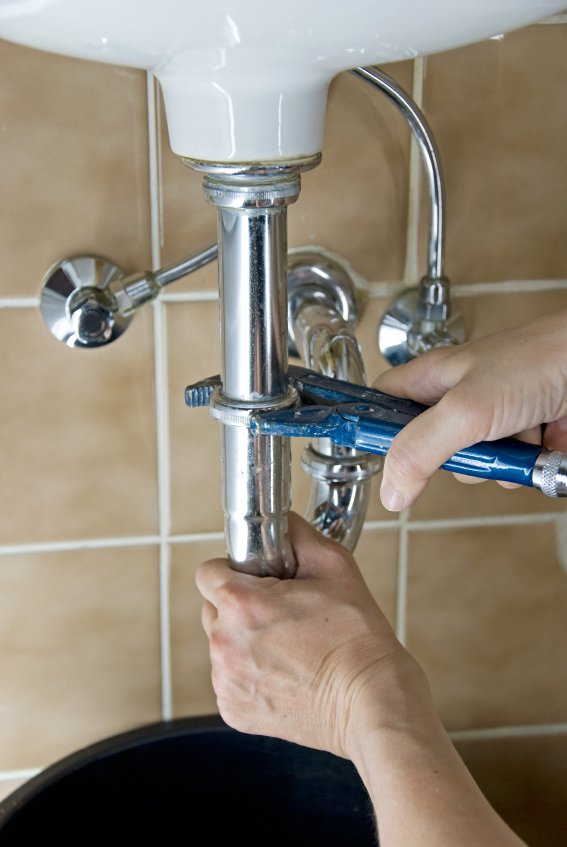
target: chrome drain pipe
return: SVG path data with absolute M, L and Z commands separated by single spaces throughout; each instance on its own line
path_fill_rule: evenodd
M 287 386 L 287 206 L 297 200 L 300 190 L 300 172 L 317 165 L 320 155 L 289 164 L 232 166 L 187 161 L 191 167 L 204 172 L 203 186 L 205 198 L 218 209 L 219 301 L 221 355 L 221 387 L 211 396 L 211 412 L 220 422 L 220 438 L 223 504 L 227 553 L 235 569 L 261 575 L 293 577 L 296 564 L 288 535 L 288 515 L 291 504 L 291 451 L 289 439 L 279 436 L 257 436 L 246 426 L 250 416 L 259 409 L 280 408 L 295 404 L 295 395 Z
M 355 334 L 363 303 L 349 268 L 337 258 L 322 250 L 295 250 L 290 256 L 288 276 L 288 326 L 290 353 L 299 356 L 308 368 L 329 377 L 365 385 L 366 379 L 362 352 Z M 302 452 L 301 465 L 311 477 L 310 493 L 304 514 L 305 518 L 324 535 L 337 541 L 350 550 L 354 550 L 361 534 L 370 499 L 372 477 L 382 469 L 383 459 L 379 456 L 336 445 L 329 438 L 313 438 Z

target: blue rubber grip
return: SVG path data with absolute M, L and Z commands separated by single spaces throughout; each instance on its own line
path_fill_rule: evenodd
M 512 437 L 493 441 L 486 441 L 475 444 L 456 453 L 440 467 L 446 470 L 471 476 L 514 483 L 532 487 L 532 474 L 536 460 L 542 449 L 541 445 L 528 444 Z M 403 427 L 397 422 L 371 420 L 367 421 L 360 415 L 353 446 L 364 451 L 386 455 L 394 438 Z

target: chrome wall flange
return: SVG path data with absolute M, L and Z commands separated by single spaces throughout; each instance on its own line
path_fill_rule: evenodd
M 131 318 L 119 313 L 110 285 L 123 276 L 122 269 L 105 257 L 93 255 L 77 255 L 62 260 L 51 267 L 45 276 L 40 298 L 40 311 L 45 324 L 53 335 L 69 347 L 86 348 L 100 347 L 118 338 L 129 325 Z
M 213 244 L 204 250 L 182 261 L 162 268 L 154 272 L 146 270 L 127 275 L 110 259 L 96 255 L 79 255 L 63 259 L 51 267 L 44 277 L 40 297 L 40 311 L 45 324 L 53 335 L 70 347 L 83 348 L 104 346 L 122 335 L 139 307 L 157 297 L 164 287 L 217 259 L 218 253 L 217 245 Z

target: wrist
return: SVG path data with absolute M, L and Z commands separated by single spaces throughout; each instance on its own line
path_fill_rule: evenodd
M 397 650 L 381 658 L 372 676 L 368 676 L 360 686 L 349 710 L 348 721 L 344 742 L 346 756 L 352 760 L 357 768 L 363 768 L 370 738 L 378 739 L 382 736 L 417 738 L 442 730 L 432 699 L 428 682 L 423 669 L 401 645 Z

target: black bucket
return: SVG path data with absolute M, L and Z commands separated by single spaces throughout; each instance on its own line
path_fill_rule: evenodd
M 57 762 L 19 788 L 0 803 L 0 846 L 5 847 L 28 847 L 41 843 L 63 847 L 94 843 L 128 845 L 153 839 L 159 845 L 187 844 L 291 847 L 295 845 L 335 847 L 376 847 L 377 843 L 372 807 L 363 784 L 351 763 L 331 754 L 275 739 L 239 733 L 226 726 L 218 716 L 174 720 L 154 724 L 100 741 Z

